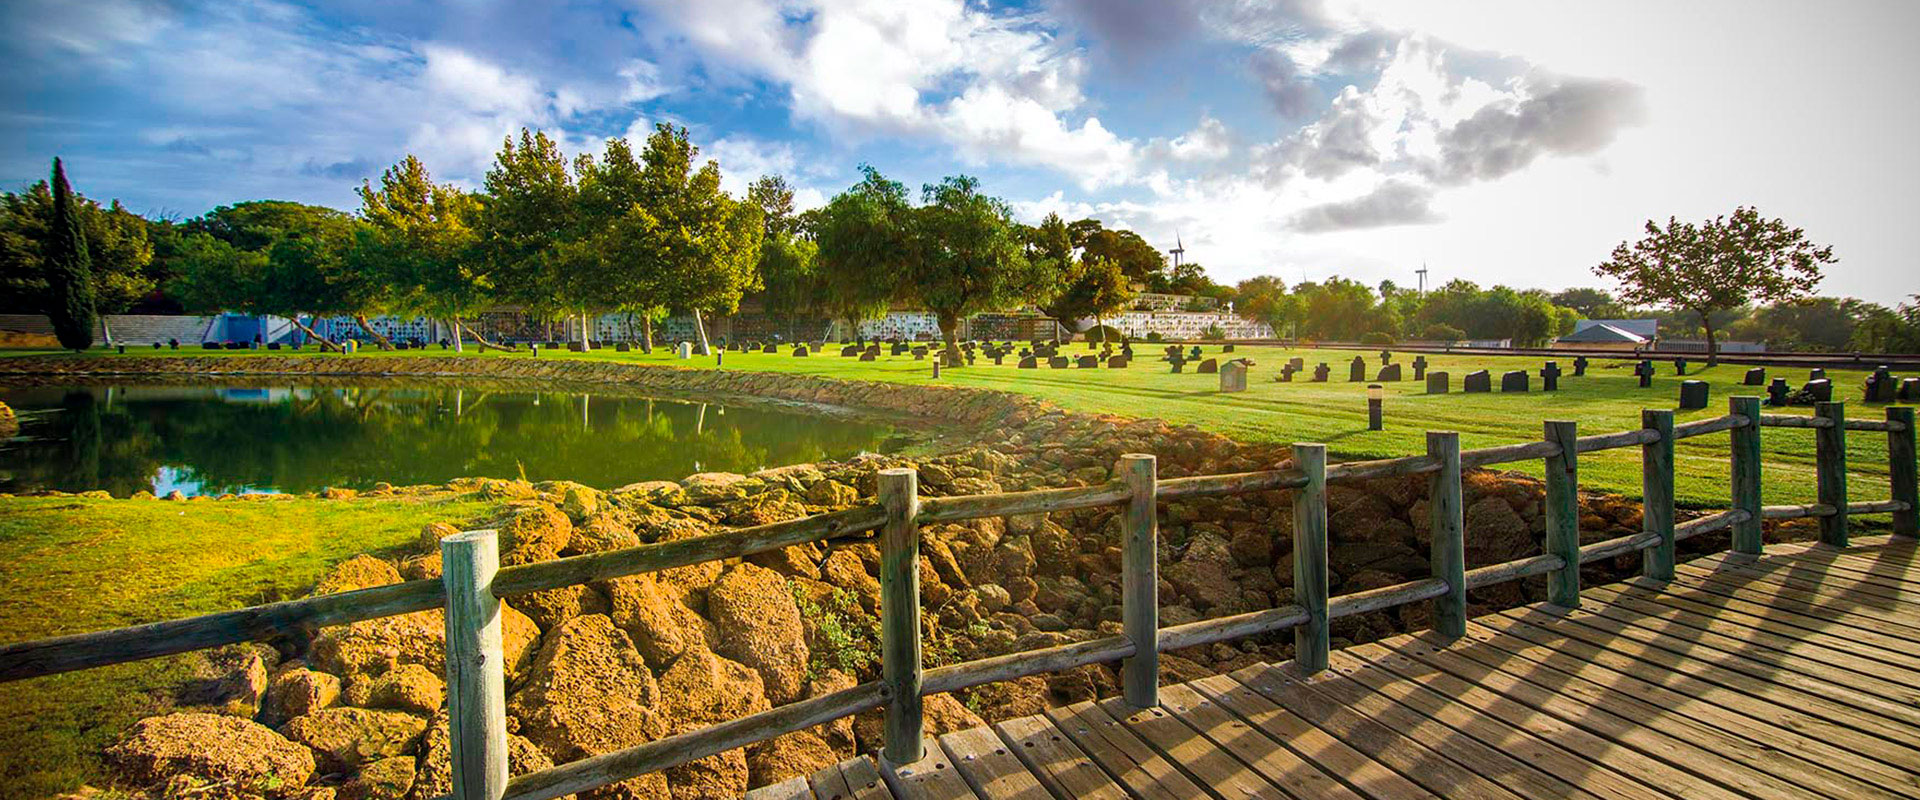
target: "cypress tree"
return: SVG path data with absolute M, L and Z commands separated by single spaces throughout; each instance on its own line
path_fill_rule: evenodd
M 47 310 L 61 346 L 78 351 L 85 350 L 93 344 L 93 330 L 97 321 L 89 252 L 73 207 L 72 193 L 61 160 L 55 158 L 52 177 L 53 209 L 45 261 L 48 284 Z

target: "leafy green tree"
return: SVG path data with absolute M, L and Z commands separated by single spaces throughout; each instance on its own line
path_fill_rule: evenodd
M 1164 255 L 1132 230 L 1106 229 L 1096 220 L 1087 219 L 1076 222 L 1069 229 L 1075 233 L 1074 245 L 1082 251 L 1082 259 L 1104 258 L 1117 264 L 1128 280 L 1161 291 L 1167 290 Z
M 151 296 L 157 285 L 149 221 L 127 211 L 115 200 L 107 208 L 74 192 L 70 206 L 87 246 L 92 287 L 97 313 L 120 313 Z M 18 313 L 45 313 L 51 297 L 48 284 L 49 266 L 45 256 L 53 242 L 53 192 L 48 181 L 40 181 L 23 191 L 0 194 L 0 311 Z
M 1571 309 L 1586 319 L 1605 319 L 1620 318 L 1624 316 L 1625 309 L 1620 306 L 1609 292 L 1595 288 L 1577 287 L 1563 290 L 1554 294 L 1551 299 L 1555 305 Z
M 61 159 L 56 158 L 53 165 L 52 182 L 52 208 L 49 243 L 45 254 L 47 287 L 50 295 L 47 307 L 57 338 L 63 347 L 78 351 L 88 349 L 93 344 L 93 329 L 96 323 L 95 296 L 88 247 L 74 205 L 72 193 Z
M 1105 343 L 1108 329 L 1104 323 L 1104 318 L 1125 308 L 1134 296 L 1127 279 L 1114 261 L 1096 257 L 1076 263 L 1065 276 L 1067 282 L 1055 289 L 1052 299 L 1041 306 L 1042 312 L 1066 325 L 1083 318 L 1094 318 L 1100 342 Z
M 816 242 L 821 311 L 848 323 L 848 338 L 856 337 L 860 321 L 883 315 L 899 291 L 903 278 L 903 266 L 915 257 L 917 245 L 913 237 L 914 213 L 902 184 L 889 180 L 870 165 L 861 165 L 862 180 L 836 196 L 813 214 L 811 227 Z
M 1920 353 L 1920 295 L 1912 295 L 1912 303 L 1902 303 L 1897 309 L 1891 310 L 1876 306 L 1868 310 L 1854 329 L 1850 338 L 1851 349 L 1858 352 L 1893 353 L 1907 354 Z
M 364 311 L 367 300 L 347 274 L 346 253 L 358 223 L 349 215 L 333 209 L 285 201 L 256 201 L 221 207 L 183 225 L 184 237 L 177 256 L 180 274 L 168 288 L 189 308 L 206 312 L 231 311 L 284 317 L 327 350 L 334 346 L 314 330 L 303 317 L 355 315 Z
M 582 232 L 577 241 L 564 247 L 564 260 L 572 269 L 597 276 L 600 290 L 595 301 L 627 315 L 630 324 L 637 319 L 642 324 L 641 345 L 644 352 L 652 352 L 652 325 L 665 316 L 664 263 L 650 241 L 634 240 L 635 232 L 654 223 L 642 206 L 647 200 L 645 169 L 624 137 L 607 139 L 602 157 L 597 161 L 583 157 L 576 162 L 579 184 L 579 222 Z
M 973 314 L 1028 303 L 1044 302 L 1051 283 L 1049 273 L 1028 259 L 1006 202 L 979 192 L 979 180 L 965 176 L 952 176 L 923 188 L 923 206 L 916 210 L 911 231 L 918 244 L 909 250 L 916 256 L 905 263 L 906 289 L 915 302 L 935 313 L 946 344 L 945 357 L 949 365 L 961 364 L 958 334 L 959 321 Z
M 578 244 L 584 234 L 578 188 L 557 143 L 544 133 L 522 128 L 517 141 L 507 137 L 484 181 L 485 195 L 475 226 L 476 250 L 484 265 L 483 273 L 499 299 L 520 305 L 533 313 L 560 316 L 577 316 L 583 350 L 591 345 L 590 306 L 604 288 L 603 277 L 590 268 L 597 259 L 579 257 L 591 252 Z
M 360 186 L 362 227 L 356 231 L 346 257 L 360 292 L 383 295 L 385 304 L 392 311 L 415 313 L 447 323 L 455 352 L 463 352 L 467 335 L 460 319 L 487 307 L 492 301 L 491 286 L 477 253 L 474 228 L 480 205 L 477 197 L 448 184 L 435 184 L 423 163 L 411 154 L 382 173 L 378 188 L 369 181 Z M 504 349 L 474 333 L 473 337 L 482 348 Z M 360 326 L 370 329 L 361 315 Z
M 1789 227 L 1783 220 L 1763 218 L 1756 208 L 1740 206 L 1729 216 L 1721 216 L 1696 224 L 1670 219 L 1664 228 L 1650 219 L 1645 225 L 1645 236 L 1637 242 L 1620 242 L 1609 259 L 1593 268 L 1596 274 L 1620 281 L 1622 302 L 1632 305 L 1657 305 L 1694 312 L 1705 328 L 1709 366 L 1717 363 L 1718 347 L 1712 313 L 1757 302 L 1780 302 L 1807 296 L 1821 278 L 1821 265 L 1835 262 L 1831 246 L 1815 246 L 1801 229 Z
M 1274 331 L 1276 336 L 1286 336 L 1288 330 L 1299 323 L 1303 314 L 1303 305 L 1298 295 L 1289 293 L 1285 281 L 1275 276 L 1257 276 L 1237 283 L 1234 299 L 1235 310 L 1240 316 L 1267 324 Z
M 689 141 L 686 129 L 659 123 L 643 151 L 638 202 L 621 229 L 643 251 L 634 255 L 658 260 L 662 305 L 692 314 L 697 334 L 696 351 L 703 355 L 711 352 L 702 312 L 733 314 L 746 292 L 758 289 L 759 252 L 764 234 L 762 214 L 757 205 L 732 198 L 720 188 L 719 166 L 710 160 L 696 169 L 694 165 L 698 150 Z
M 794 339 L 793 323 L 796 317 L 819 311 L 818 302 L 824 293 L 820 284 L 821 277 L 817 269 L 818 244 L 805 236 L 800 219 L 794 212 L 794 193 L 782 176 L 768 175 L 758 179 L 750 186 L 747 194 L 748 202 L 761 209 L 763 224 L 763 241 L 759 252 L 758 267 L 762 306 L 767 313 L 783 317 L 788 323 L 788 339 Z

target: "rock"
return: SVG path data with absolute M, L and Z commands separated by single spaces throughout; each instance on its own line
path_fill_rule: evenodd
M 1036 555 L 1028 537 L 1020 536 L 1010 536 L 1002 540 L 994 551 L 998 571 L 993 573 L 1003 578 L 1032 576 L 1036 562 Z
M 937 737 L 944 734 L 983 726 L 988 724 L 947 692 L 925 696 L 923 708 L 923 722 L 925 735 Z M 878 751 L 884 746 L 884 710 L 875 710 L 855 715 L 854 726 L 861 751 Z
M 341 695 L 341 681 L 333 675 L 304 668 L 296 668 L 281 672 L 272 679 L 267 690 L 260 716 L 262 723 L 278 726 L 293 718 L 308 714 L 336 703 Z
M 1057 704 L 1064 705 L 1111 695 L 1118 693 L 1119 683 L 1109 669 L 1097 664 L 1090 664 L 1045 676 L 1050 693 Z
M 735 473 L 717 472 L 696 473 L 683 479 L 680 484 L 685 493 L 687 503 L 699 505 L 712 505 L 741 499 L 747 496 L 746 488 L 739 484 L 748 480 L 746 476 Z
M 1249 526 L 1238 529 L 1233 535 L 1229 543 L 1229 549 L 1236 563 L 1244 567 L 1253 567 L 1270 565 L 1272 558 L 1272 538 L 1269 532 L 1257 526 Z
M 315 585 L 309 596 L 318 596 L 399 583 L 403 580 L 395 567 L 388 562 L 361 553 L 336 565 Z
M 322 490 L 319 495 L 322 499 L 333 500 L 351 500 L 358 496 L 357 490 L 337 487 L 329 487 Z
M 665 719 L 653 710 L 659 696 L 654 677 L 626 634 L 606 615 L 584 615 L 568 621 L 550 633 L 521 688 L 509 699 L 508 712 L 520 721 L 519 731 L 558 763 L 635 746 L 664 736 L 668 729 Z
M 573 529 L 572 521 L 565 514 L 551 506 L 540 504 L 517 508 L 506 518 L 492 523 L 491 527 L 498 529 L 502 565 L 516 565 L 549 560 L 557 557 L 569 544 Z
M 232 781 L 249 787 L 291 789 L 303 786 L 315 771 L 314 753 L 259 723 L 227 715 L 187 712 L 147 718 L 135 723 L 120 741 L 105 750 L 105 759 L 122 781 L 133 786 L 151 786 L 183 774 L 204 782 Z
M 825 475 L 815 464 L 797 464 L 760 470 L 749 476 L 766 484 L 779 487 L 795 493 L 805 493 L 812 486 L 825 480 Z
M 837 507 L 849 506 L 858 502 L 860 498 L 859 492 L 851 486 L 834 480 L 823 480 L 807 488 L 805 495 L 807 501 L 820 506 Z
M 1465 533 L 1465 559 L 1470 568 L 1504 562 L 1537 554 L 1537 545 L 1526 521 L 1501 497 L 1489 496 L 1469 505 L 1464 513 Z
M 737 749 L 664 770 L 664 776 L 669 787 L 671 800 L 733 800 L 742 796 L 749 786 L 749 771 L 744 749 Z
M 850 549 L 836 549 L 828 553 L 821 565 L 821 576 L 824 581 L 835 586 L 851 590 L 860 599 L 862 606 L 870 612 L 877 612 L 880 590 L 879 580 L 867 571 L 864 564 L 856 553 Z
M 1352 542 L 1378 542 L 1404 544 L 1413 541 L 1413 529 L 1398 516 L 1391 504 L 1373 494 L 1361 494 L 1329 516 L 1328 523 L 1330 539 Z
M 968 692 L 967 707 L 979 709 L 980 715 L 989 722 L 995 722 L 1042 713 L 1050 706 L 1049 699 L 1050 691 L 1045 677 L 1035 675 L 976 687 Z
M 313 667 L 340 677 L 350 685 L 359 681 L 368 681 L 392 669 L 409 664 L 417 664 L 436 674 L 445 673 L 444 650 L 445 627 L 442 610 L 437 609 L 322 628 L 312 641 L 309 659 Z M 515 679 L 531 656 L 540 632 L 530 618 L 509 606 L 502 608 L 502 634 L 506 676 L 510 682 Z
M 562 497 L 561 510 L 572 519 L 583 522 L 597 513 L 602 505 L 600 492 L 584 485 L 575 484 L 567 487 Z
M 622 520 L 620 515 L 603 511 L 588 518 L 583 525 L 575 527 L 569 541 L 568 551 L 577 554 L 586 554 L 640 546 L 641 541 L 629 525 Z
M 763 786 L 776 783 L 795 777 L 807 777 L 820 770 L 831 767 L 842 760 L 839 754 L 818 734 L 809 729 L 783 735 L 747 748 L 747 762 L 750 786 Z
M 195 671 L 205 677 L 189 681 L 176 692 L 176 704 L 182 710 L 192 710 L 226 714 L 252 719 L 256 717 L 269 684 L 267 655 L 278 656 L 270 647 L 251 645 L 233 645 L 197 653 L 192 657 L 199 661 Z
M 367 705 L 373 708 L 395 709 L 430 715 L 439 709 L 444 698 L 445 682 L 439 675 L 413 663 L 389 671 L 372 682 L 368 692 Z
M 606 582 L 611 620 L 628 634 L 637 650 L 652 669 L 662 672 L 691 647 L 709 648 L 718 640 L 713 625 L 675 598 L 674 592 L 660 586 L 652 574 L 639 574 Z
M 745 563 L 736 565 L 720 576 L 708 594 L 708 613 L 719 635 L 715 651 L 752 668 L 763 678 L 768 699 L 778 706 L 799 698 L 804 685 L 809 653 L 797 605 L 783 577 L 769 570 Z
M 453 788 L 451 773 L 451 742 L 449 720 L 446 712 L 443 708 L 431 721 L 422 741 L 414 792 L 414 800 L 430 800 L 449 794 Z M 542 750 L 524 737 L 509 733 L 508 738 L 508 761 L 510 775 L 519 775 L 552 767 L 554 763 Z
M 836 753 L 846 757 L 854 753 L 857 745 L 854 730 L 854 721 L 852 717 L 843 717 L 815 727 L 811 730 L 820 736 Z M 853 688 L 858 684 L 851 675 L 836 669 L 822 669 L 809 683 L 808 698 L 814 698 Z
M 496 479 L 482 479 L 478 489 L 484 499 L 501 501 L 528 500 L 535 499 L 539 493 L 530 483 L 523 481 Z
M 659 677 L 660 699 L 656 710 L 665 715 L 675 729 L 699 728 L 737 718 L 770 708 L 760 675 L 752 669 L 699 647 L 687 652 Z
M 443 561 L 441 553 L 437 551 L 431 553 L 406 559 L 399 567 L 400 574 L 407 580 L 440 580 L 443 572 Z
M 319 710 L 290 720 L 279 731 L 290 740 L 305 745 L 314 751 L 321 772 L 351 771 L 368 762 L 404 754 L 414 746 L 426 728 L 427 718 L 402 712 L 338 706 Z
M 434 522 L 424 525 L 419 535 L 420 546 L 423 552 L 437 554 L 440 550 L 439 541 L 449 536 L 462 532 L 459 528 L 447 522 Z
M 608 600 L 596 586 L 577 584 L 554 589 L 508 597 L 507 603 L 524 613 L 542 630 L 550 630 L 569 619 L 586 614 L 603 614 L 609 612 Z
M 1000 585 L 989 583 L 975 587 L 972 591 L 978 599 L 982 609 L 989 613 L 1001 611 L 1014 602 L 1009 591 Z
M 1180 561 L 1167 567 L 1163 573 L 1183 597 L 1191 599 L 1197 607 L 1216 616 L 1241 611 L 1242 600 L 1237 583 L 1233 578 L 1234 561 L 1229 543 L 1213 533 L 1202 533 L 1191 540 Z
M 416 777 L 415 759 L 407 756 L 397 756 L 377 760 L 363 766 L 355 777 L 339 787 L 337 800 L 400 800 L 406 797 L 413 787 Z
M 808 512 L 797 496 L 784 489 L 776 489 L 745 497 L 721 506 L 727 524 L 736 527 L 750 527 L 775 523 L 806 516 Z

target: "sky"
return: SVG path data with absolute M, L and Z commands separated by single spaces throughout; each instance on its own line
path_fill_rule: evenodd
M 12 190 L 43 178 L 57 154 L 81 193 L 155 216 L 192 217 L 219 205 L 270 197 L 354 209 L 354 188 L 411 152 L 441 180 L 478 188 L 503 137 L 529 126 L 559 138 L 568 153 L 598 152 L 610 136 L 640 141 L 659 122 L 684 127 L 737 193 L 760 174 L 783 174 L 811 207 L 853 184 L 863 163 L 913 187 L 968 173 L 1030 223 L 1050 212 L 1136 230 L 1163 250 L 1178 244 L 1221 283 L 1271 273 L 1291 283 L 1334 276 L 1413 287 L 1424 263 L 1430 286 L 1454 279 L 1522 287 L 1608 286 L 1590 270 L 1650 219 L 1702 220 L 1752 204 L 1836 250 L 1820 292 L 1895 304 L 1920 291 L 1920 101 L 1919 1 L 1621 0 L 1583 3 L 1513 0 L 631 0 L 527 2 L 6 0 L 0 13 L 0 186 Z

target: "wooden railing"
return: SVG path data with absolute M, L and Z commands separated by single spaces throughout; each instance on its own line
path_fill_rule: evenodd
M 1890 513 L 1895 535 L 1918 536 L 1914 409 L 1889 406 L 1885 421 L 1846 420 L 1842 403 L 1820 403 L 1810 418 L 1761 413 L 1757 397 L 1734 397 L 1726 415 L 1675 425 L 1671 410 L 1646 410 L 1639 429 L 1581 437 L 1574 422 L 1548 421 L 1541 441 L 1462 451 L 1456 432 L 1429 432 L 1423 456 L 1327 465 L 1324 444 L 1296 443 L 1291 467 L 1257 472 L 1158 480 L 1154 455 L 1124 455 L 1107 485 L 921 499 L 913 469 L 881 471 L 878 504 L 683 540 L 500 569 L 495 531 L 472 531 L 442 539 L 443 575 L 440 581 L 415 581 L 128 628 L 0 645 L 0 680 L 14 680 L 292 634 L 321 627 L 444 607 L 454 797 L 464 800 L 545 800 L 589 790 L 877 708 L 886 708 L 884 757 L 898 765 L 923 757 L 923 696 L 1100 662 L 1121 661 L 1125 699 L 1138 708 L 1158 705 L 1158 653 L 1257 634 L 1293 630 L 1297 669 L 1325 670 L 1333 619 L 1424 601 L 1432 603 L 1434 629 L 1449 638 L 1465 635 L 1467 590 L 1536 575 L 1547 575 L 1549 602 L 1577 606 L 1582 563 L 1644 551 L 1643 574 L 1660 581 L 1673 579 L 1676 541 L 1728 528 L 1737 553 L 1759 554 L 1763 519 L 1819 518 L 1822 543 L 1845 546 L 1851 514 Z M 881 550 L 881 679 L 700 729 L 509 779 L 500 608 L 505 597 L 767 551 L 878 530 Z M 927 523 L 1122 504 L 1122 634 L 924 670 L 920 651 L 919 527 Z M 1158 621 L 1157 503 L 1274 489 L 1294 491 L 1293 605 L 1163 627 Z M 1327 563 L 1328 483 L 1420 474 L 1430 476 L 1431 576 L 1392 586 L 1329 597 Z M 1545 461 L 1545 553 L 1501 564 L 1466 569 L 1461 474 L 1468 468 L 1538 459 Z M 1581 453 L 1638 446 L 1642 453 L 1644 510 L 1642 532 L 1581 546 L 1579 542 L 1578 461 Z M 1674 518 L 1674 442 L 1723 431 L 1730 432 L 1731 509 L 1677 524 Z M 1760 431 L 1762 427 L 1808 428 L 1816 435 L 1817 503 L 1789 506 L 1762 506 Z M 1855 503 L 1848 494 L 1845 436 L 1849 430 L 1887 433 L 1891 499 Z

